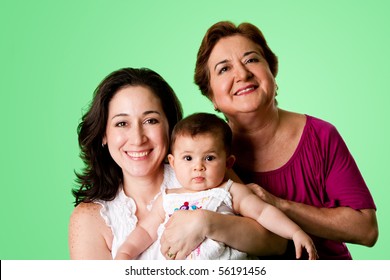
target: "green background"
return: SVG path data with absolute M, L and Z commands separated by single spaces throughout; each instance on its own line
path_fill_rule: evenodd
M 160 73 L 174 88 L 183 104 L 186 115 L 196 111 L 212 111 L 211 103 L 201 96 L 193 82 L 193 75 L 196 53 L 203 35 L 210 25 L 220 20 L 230 20 L 236 23 L 249 21 L 262 29 L 271 47 L 281 60 L 277 81 L 279 88 L 278 102 L 281 108 L 308 114 L 330 121 L 339 129 L 356 160 L 377 204 L 380 234 L 377 244 L 372 248 L 348 245 L 355 259 L 390 259 L 390 224 L 386 217 L 390 210 L 389 195 L 389 112 L 390 18 L 390 1 L 347 1 L 337 0 L 315 1 L 261 1 L 213 1 L 207 0 L 179 1 L 127 1 L 123 0 L 65 1 L 8 1 L 0 0 L 0 74 L 1 166 L 0 171 L 1 205 L 0 259 L 69 259 L 67 243 L 68 220 L 73 208 L 71 190 L 74 185 L 74 170 L 79 170 L 82 165 L 78 155 L 76 128 L 97 84 L 109 73 L 122 67 L 148 67 Z

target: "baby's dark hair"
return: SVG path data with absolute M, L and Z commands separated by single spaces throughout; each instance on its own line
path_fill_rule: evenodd
M 232 136 L 232 132 L 228 124 L 224 120 L 213 114 L 207 113 L 195 113 L 188 116 L 177 123 L 174 128 L 172 133 L 171 140 L 171 152 L 173 150 L 177 137 L 181 135 L 194 137 L 200 134 L 210 134 L 219 139 L 223 142 L 227 156 L 231 154 Z

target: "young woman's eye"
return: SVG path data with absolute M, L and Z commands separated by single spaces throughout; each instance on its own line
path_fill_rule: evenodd
M 208 155 L 210 156 L 206 156 L 205 159 L 207 161 L 211 161 L 215 159 L 215 156 L 214 156 Z
M 154 118 L 150 118 L 152 119 L 148 119 L 143 123 L 150 124 L 157 124 L 158 122 L 158 120 Z
M 190 156 L 185 156 L 182 158 L 186 161 L 191 161 L 192 159 L 192 157 Z
M 127 123 L 122 121 L 122 122 L 115 123 L 117 124 L 114 126 L 119 127 L 123 127 L 127 125 Z

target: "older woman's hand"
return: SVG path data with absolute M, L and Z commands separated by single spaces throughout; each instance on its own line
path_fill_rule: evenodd
M 283 201 L 283 199 L 277 197 L 271 194 L 263 188 L 256 184 L 252 183 L 246 185 L 259 197 L 264 201 L 280 209 L 281 209 L 281 204 Z
M 197 210 L 192 211 L 184 210 L 179 210 L 172 215 L 165 226 L 165 229 L 161 238 L 161 253 L 165 256 L 173 256 L 167 259 L 184 259 L 198 246 L 199 246 L 206 236 L 206 225 L 207 227 L 206 216 L 208 216 L 204 213 L 209 211 Z

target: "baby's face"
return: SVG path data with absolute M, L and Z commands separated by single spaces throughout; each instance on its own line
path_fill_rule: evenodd
M 183 135 L 179 135 L 176 140 L 172 153 L 168 158 L 171 165 L 174 169 L 177 177 L 183 188 L 189 191 L 195 192 L 210 189 L 219 186 L 223 181 L 226 170 L 227 158 L 225 149 L 221 140 L 211 134 L 202 134 L 194 137 Z

